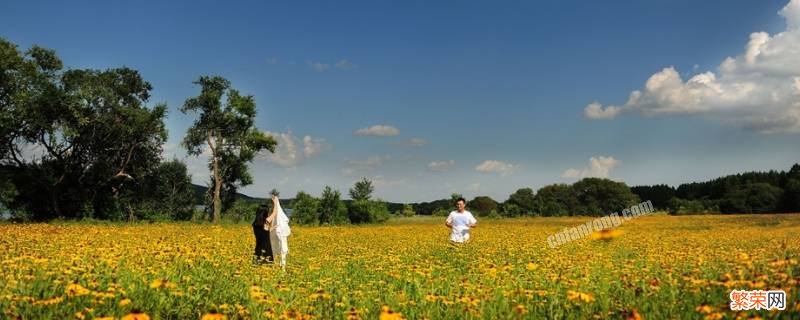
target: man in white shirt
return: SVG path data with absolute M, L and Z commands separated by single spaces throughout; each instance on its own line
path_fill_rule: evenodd
M 456 202 L 457 210 L 451 211 L 444 224 L 451 229 L 451 235 L 450 240 L 456 243 L 464 243 L 470 239 L 469 229 L 476 226 L 477 221 L 471 213 L 471 212 L 465 210 L 466 206 L 466 200 L 460 197 Z

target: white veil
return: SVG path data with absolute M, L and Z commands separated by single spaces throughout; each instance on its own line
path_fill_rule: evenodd
M 275 229 L 278 236 L 288 236 L 291 234 L 291 230 L 289 226 L 289 219 L 282 208 L 279 201 L 277 201 L 276 210 L 277 208 L 276 221 L 275 221 L 276 225 Z

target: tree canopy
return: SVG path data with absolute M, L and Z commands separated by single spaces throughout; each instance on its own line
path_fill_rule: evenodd
M 6 40 L 0 38 L 0 128 L 0 172 L 8 190 L 13 187 L 14 197 L 7 197 L 6 206 L 16 212 L 29 214 L 29 218 L 42 221 L 53 217 L 114 219 L 132 214 L 138 202 L 137 196 L 146 186 L 147 177 L 155 172 L 159 165 L 162 145 L 168 136 L 163 121 L 166 115 L 166 104 L 147 105 L 152 87 L 137 71 L 127 68 L 113 68 L 104 70 L 82 69 L 63 69 L 63 64 L 54 51 L 35 46 L 23 53 Z

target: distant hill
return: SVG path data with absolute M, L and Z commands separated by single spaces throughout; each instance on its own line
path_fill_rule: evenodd
M 205 195 L 209 187 L 193 184 L 194 190 L 195 205 L 204 205 L 204 201 Z M 249 196 L 241 193 L 237 193 L 237 200 L 240 200 L 250 202 L 264 202 L 268 199 L 264 198 L 258 198 Z

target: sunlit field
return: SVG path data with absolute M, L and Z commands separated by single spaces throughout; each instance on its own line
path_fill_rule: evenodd
M 259 319 L 282 318 L 380 319 L 559 318 L 642 318 L 646 319 L 725 318 L 800 318 L 800 263 L 800 215 L 652 216 L 627 221 L 612 240 L 583 239 L 552 249 L 544 241 L 551 234 L 590 219 L 582 218 L 481 219 L 470 243 L 462 246 L 451 245 L 442 218 L 418 218 L 395 220 L 382 226 L 344 227 L 293 227 L 288 269 L 252 264 L 253 236 L 250 225 L 146 224 L 0 224 L 0 318 L 9 319 L 112 319 Z M 787 292 L 786 311 L 729 311 L 729 292 L 734 289 L 781 289 Z

